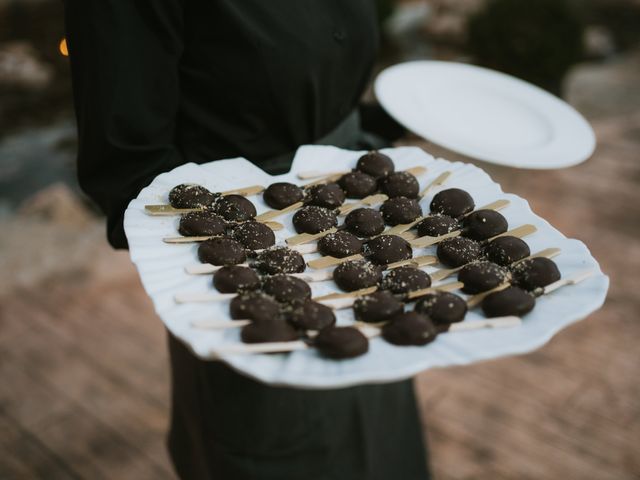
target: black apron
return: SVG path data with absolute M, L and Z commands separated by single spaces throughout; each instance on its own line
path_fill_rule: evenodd
M 307 390 L 285 387 L 271 387 L 242 375 L 221 362 L 200 360 L 181 342 L 169 334 L 169 347 L 172 372 L 172 415 L 168 446 L 176 470 L 181 480 L 391 480 L 424 480 L 429 478 L 423 434 L 411 380 L 391 383 L 325 390 Z M 352 113 L 330 133 L 315 143 L 354 149 L 382 148 L 385 142 L 381 138 L 361 132 L 358 114 Z M 255 162 L 264 170 L 274 174 L 288 172 L 295 151 L 264 162 Z

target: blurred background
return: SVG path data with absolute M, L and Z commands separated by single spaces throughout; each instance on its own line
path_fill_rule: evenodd
M 408 133 L 398 144 L 416 145 L 451 160 L 472 161 L 488 171 L 506 190 L 528 198 L 534 210 L 568 236 L 584 240 L 613 282 L 604 309 L 560 333 L 546 347 L 526 355 L 457 368 L 429 371 L 418 376 L 417 386 L 436 479 L 640 479 L 640 358 L 639 289 L 640 253 L 640 197 L 640 0 L 378 0 L 383 40 L 377 71 L 391 64 L 413 59 L 439 59 L 469 62 L 511 73 L 561 96 L 586 116 L 596 131 L 599 145 L 592 159 L 574 168 L 556 171 L 526 171 L 493 166 L 455 155 Z M 68 64 L 60 0 L 0 0 L 0 325 L 0 479 L 174 479 L 163 447 L 168 415 L 168 373 L 164 332 L 125 252 L 113 252 L 105 242 L 103 219 L 77 187 L 74 168 L 76 145 Z

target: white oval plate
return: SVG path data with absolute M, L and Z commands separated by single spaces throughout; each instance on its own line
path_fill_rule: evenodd
M 434 143 L 472 158 L 512 167 L 538 169 L 555 169 L 575 165 L 589 159 L 595 148 L 595 135 L 589 124 L 578 112 L 565 102 L 538 87 L 506 74 L 467 64 L 435 61 L 414 61 L 389 67 L 378 75 L 375 82 L 375 93 L 380 103 L 390 115 L 409 130 Z
M 328 388 L 404 379 L 428 368 L 462 364 L 529 351 L 543 345 L 560 329 L 586 316 L 601 306 L 606 296 L 608 280 L 583 243 L 567 238 L 531 211 L 526 201 L 514 195 L 506 194 L 480 169 L 472 165 L 436 159 L 415 146 L 383 150 L 392 157 L 399 170 L 423 164 L 429 171 L 419 179 L 422 187 L 446 170 L 453 172 L 447 184 L 435 190 L 422 201 L 422 207 L 427 212 L 431 198 L 438 190 L 455 186 L 470 191 L 478 207 L 504 197 L 512 202 L 503 212 L 512 228 L 527 223 L 535 224 L 539 231 L 525 239 L 533 252 L 549 247 L 561 247 L 562 253 L 555 259 L 564 277 L 589 269 L 595 270 L 598 274 L 577 285 L 565 287 L 539 299 L 534 310 L 526 316 L 522 326 L 508 329 L 441 334 L 432 344 L 421 347 L 395 347 L 378 338 L 372 339 L 369 352 L 358 358 L 342 361 L 325 360 L 313 349 L 285 354 L 225 356 L 225 361 L 240 372 L 270 384 L 315 388 Z M 215 192 L 255 184 L 267 185 L 276 181 L 297 181 L 296 172 L 306 170 L 334 171 L 352 169 L 361 153 L 328 146 L 304 146 L 298 150 L 290 173 L 273 178 L 245 159 L 221 160 L 202 165 L 186 164 L 160 175 L 130 203 L 125 214 L 125 229 L 129 243 L 131 258 L 138 268 L 143 286 L 151 298 L 158 314 L 168 329 L 190 347 L 196 355 L 204 359 L 212 358 L 212 353 L 219 345 L 239 342 L 239 329 L 199 330 L 190 325 L 190 321 L 206 318 L 228 319 L 229 302 L 189 304 L 175 304 L 174 293 L 213 291 L 211 276 L 191 276 L 185 273 L 184 266 L 198 263 L 195 244 L 170 245 L 161 241 L 164 236 L 177 236 L 177 217 L 151 217 L 143 212 L 146 204 L 166 203 L 169 189 L 182 182 L 200 183 Z M 287 228 L 275 234 L 280 242 L 295 233 L 291 223 L 292 213 L 278 219 Z M 311 284 L 315 296 L 337 290 L 332 281 Z M 340 311 L 337 323 L 345 325 L 353 322 L 352 311 Z M 268 209 L 260 196 L 250 197 L 260 213 Z M 477 310 L 469 313 L 465 322 L 484 318 Z M 417 255 L 433 253 L 435 248 L 415 250 Z

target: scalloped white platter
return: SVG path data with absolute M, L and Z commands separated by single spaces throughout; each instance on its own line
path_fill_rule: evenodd
M 360 384 L 399 381 L 430 368 L 464 364 L 527 352 L 543 346 L 554 334 L 572 323 L 584 318 L 603 305 L 610 281 L 583 243 L 566 237 L 547 222 L 532 212 L 526 200 L 504 192 L 484 171 L 473 165 L 436 159 L 415 146 L 381 150 L 393 159 L 398 171 L 419 165 L 427 167 L 427 173 L 418 178 L 422 187 L 447 170 L 452 173 L 446 184 L 432 190 L 420 203 L 426 213 L 431 199 L 440 190 L 453 187 L 465 189 L 472 195 L 478 207 L 504 197 L 511 202 L 501 213 L 508 219 L 510 229 L 529 222 L 537 227 L 537 232 L 525 238 L 533 253 L 548 247 L 560 247 L 561 253 L 554 260 L 565 278 L 587 270 L 594 270 L 597 274 L 578 284 L 565 287 L 539 298 L 533 311 L 524 317 L 522 325 L 517 327 L 440 334 L 434 342 L 422 347 L 396 347 L 379 338 L 371 339 L 369 352 L 357 358 L 337 361 L 322 358 L 314 348 L 279 354 L 226 355 L 221 359 L 241 373 L 266 383 L 304 388 L 336 388 Z M 277 181 L 301 183 L 295 174 L 302 171 L 332 172 L 352 169 L 363 152 L 344 150 L 329 146 L 303 146 L 298 149 L 290 173 L 272 177 L 242 157 L 198 165 L 190 162 L 158 176 L 127 207 L 124 223 L 132 261 L 137 267 L 143 286 L 153 302 L 156 311 L 168 330 L 191 348 L 195 355 L 203 359 L 213 359 L 215 350 L 223 345 L 240 343 L 240 329 L 202 330 L 191 326 L 191 321 L 206 318 L 228 319 L 229 301 L 210 303 L 177 304 L 174 300 L 175 293 L 214 291 L 211 275 L 195 276 L 185 273 L 185 266 L 197 263 L 197 244 L 165 244 L 162 237 L 177 236 L 178 217 L 156 217 L 147 215 L 143 208 L 148 204 L 166 203 L 169 190 L 180 183 L 198 183 L 216 192 L 257 184 L 266 186 Z M 275 234 L 279 243 L 294 233 L 291 213 L 275 219 L 286 226 Z M 311 283 L 314 296 L 338 290 L 332 281 Z M 352 311 L 338 311 L 338 325 L 353 324 Z M 259 196 L 249 197 L 260 213 L 269 209 Z M 465 321 L 472 322 L 485 318 L 476 308 L 468 313 Z M 436 247 L 414 250 L 414 255 L 433 254 Z M 309 260 L 320 255 L 311 254 L 304 257 Z

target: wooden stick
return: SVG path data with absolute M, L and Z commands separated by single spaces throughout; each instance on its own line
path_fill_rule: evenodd
M 510 201 L 506 199 L 500 199 L 473 211 L 484 210 L 491 210 L 498 211 L 503 209 L 509 205 Z M 428 216 L 423 216 L 408 224 L 394 226 L 390 231 L 393 234 L 399 234 L 405 232 Z M 433 239 L 438 239 L 439 237 L 422 236 L 424 237 L 416 237 L 414 241 L 416 246 L 420 246 L 424 247 L 432 245 L 439 242 L 437 241 L 433 242 Z M 459 236 L 464 230 L 458 230 L 445 235 L 452 235 L 451 238 L 458 235 L 453 235 L 456 231 Z M 466 216 L 467 216 L 474 212 L 469 212 Z
M 329 177 L 337 177 L 336 179 L 343 175 L 344 175 L 350 172 L 349 170 L 336 172 L 323 172 L 315 170 L 309 171 L 304 171 L 297 173 L 297 177 L 302 180 L 315 179 L 322 177 L 323 179 Z
M 297 202 L 289 206 L 279 210 L 270 210 L 263 213 L 255 217 L 257 221 L 262 221 L 271 220 L 294 210 L 301 208 L 304 204 L 304 202 Z
M 475 295 L 471 297 L 467 300 L 467 304 L 468 308 L 473 308 L 480 304 L 487 296 L 491 294 L 505 289 L 509 287 L 511 283 L 510 282 L 506 282 L 494 288 L 484 292 Z
M 574 285 L 594 276 L 597 272 L 594 270 L 588 270 L 579 273 L 572 277 L 571 278 L 561 279 L 551 284 L 546 286 L 543 290 L 543 295 L 551 293 L 556 290 L 562 287 L 570 285 Z
M 531 258 L 540 257 L 552 258 L 558 255 L 562 250 L 558 248 L 548 248 L 536 253 L 517 261 L 512 263 L 512 266 Z M 435 271 L 431 275 L 432 282 L 436 282 L 448 277 L 455 273 L 459 272 L 465 265 L 450 269 L 443 269 Z
M 419 198 L 421 199 L 426 196 L 426 195 L 431 189 L 441 185 L 445 183 L 451 175 L 451 171 L 445 171 L 437 177 L 422 190 L 419 194 Z
M 200 211 L 205 210 L 202 208 L 195 208 L 181 209 L 175 208 L 168 204 L 159 204 L 153 205 L 145 205 L 145 211 L 150 215 L 174 215 L 196 211 Z M 223 196 L 235 194 L 235 195 L 250 196 L 255 195 L 264 191 L 265 187 L 258 185 L 251 186 L 225 191 L 219 194 Z
M 247 344 L 241 343 L 221 346 L 216 348 L 211 351 L 212 356 L 219 357 L 226 355 L 243 354 L 268 353 L 283 353 L 312 348 L 311 344 L 302 340 L 282 342 L 269 342 L 253 344 Z M 441 334 L 447 334 L 478 330 L 481 329 L 510 328 L 521 325 L 522 321 L 519 317 L 497 317 L 491 319 L 472 321 L 464 321 L 451 324 L 449 330 Z M 373 338 L 379 336 L 381 332 L 380 328 L 370 325 L 362 325 L 357 327 L 369 338 Z
M 310 242 L 318 239 L 324 236 L 337 231 L 337 227 L 333 227 L 329 229 L 315 234 L 302 233 L 288 238 L 284 241 L 289 245 L 298 245 Z
M 384 194 L 374 194 L 366 197 L 357 201 L 342 205 L 337 211 L 338 215 L 343 216 L 358 208 L 365 206 L 372 206 L 377 204 L 382 203 L 388 199 L 388 196 Z

